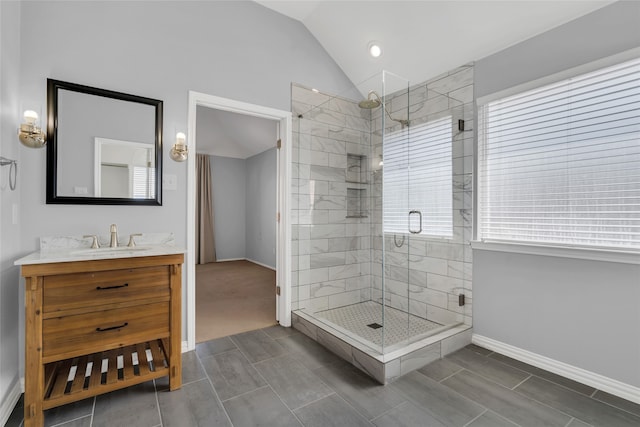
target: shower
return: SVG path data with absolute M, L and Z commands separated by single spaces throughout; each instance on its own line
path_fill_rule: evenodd
M 361 109 L 367 109 L 372 110 L 377 108 L 381 105 L 383 105 L 383 103 L 380 97 L 375 90 L 371 90 L 368 94 L 367 99 L 360 101 L 358 105 Z M 390 119 L 397 122 L 401 124 L 404 129 L 405 126 L 409 126 L 409 120 L 399 119 L 392 117 L 388 110 L 387 111 L 386 106 L 384 106 L 384 109 Z
M 426 83 L 412 86 L 408 80 L 385 71 L 358 85 L 343 96 L 324 93 L 299 85 L 292 86 L 292 109 L 295 113 L 294 126 L 298 139 L 292 166 L 296 181 L 292 188 L 292 235 L 292 323 L 295 328 L 322 344 L 382 383 L 386 383 L 451 351 L 450 343 L 470 341 L 471 300 L 460 306 L 460 296 L 470 282 L 471 263 L 465 258 L 464 233 L 453 232 L 470 230 L 458 210 L 454 210 L 453 138 L 463 139 L 454 126 L 471 108 L 446 95 L 428 97 Z M 466 208 L 472 199 L 470 190 L 454 202 Z M 463 144 L 457 144 L 456 158 L 464 158 Z M 441 229 L 452 234 L 444 241 L 438 234 Z M 450 86 L 459 89 L 456 79 Z M 456 162 L 464 166 L 472 162 Z

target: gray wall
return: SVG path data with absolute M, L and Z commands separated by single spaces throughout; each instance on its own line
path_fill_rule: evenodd
M 477 98 L 520 84 L 552 74 L 630 49 L 640 46 L 640 3 L 635 1 L 620 1 L 603 8 L 487 57 L 477 61 L 475 65 L 476 80 L 475 93 Z
M 24 176 L 19 176 L 15 192 L 10 190 L 8 180 L 9 166 L 1 166 L 0 171 L 0 265 L 0 410 L 10 410 L 14 402 L 8 400 L 10 391 L 19 385 L 19 348 L 23 347 L 22 329 L 19 325 L 19 307 L 24 305 L 19 298 L 19 269 L 12 264 L 19 254 L 20 238 L 20 226 L 12 224 L 12 214 L 13 206 L 19 207 L 22 189 L 25 181 Z M 0 156 L 18 160 L 18 166 L 23 167 L 16 131 L 21 115 L 18 89 L 20 74 L 19 66 L 20 50 L 20 7 L 18 2 L 0 2 Z M 6 421 L 0 418 L 0 425 Z
M 473 263 L 474 291 L 474 333 L 478 334 L 636 386 L 640 386 L 640 340 L 637 335 L 640 322 L 640 266 L 636 265 L 475 250 Z
M 38 248 L 38 238 L 43 235 L 107 233 L 109 224 L 117 223 L 121 233 L 167 231 L 175 232 L 177 245 L 186 245 L 186 222 L 176 222 L 175 218 L 186 218 L 186 164 L 171 161 L 168 152 L 176 131 L 186 131 L 188 91 L 192 90 L 285 110 L 290 109 L 290 82 L 295 81 L 344 91 L 353 85 L 302 24 L 252 2 L 122 2 L 22 1 L 21 90 L 22 104 L 36 110 L 46 102 L 46 81 L 48 77 L 164 100 L 164 172 L 177 175 L 179 191 L 164 191 L 162 207 L 72 206 L 45 204 L 45 150 L 30 152 L 21 169 L 24 178 L 23 222 L 28 225 L 22 229 L 22 250 L 25 254 Z
M 186 217 L 187 205 L 186 182 L 186 164 L 174 162 L 167 156 L 176 131 L 186 131 L 188 94 L 191 90 L 284 110 L 290 110 L 290 83 L 294 81 L 343 93 L 353 85 L 317 41 L 302 24 L 252 2 L 196 2 L 30 1 L 10 6 L 21 8 L 3 28 L 9 31 L 20 21 L 20 55 L 11 56 L 13 66 L 20 65 L 10 88 L 20 87 L 19 110 L 46 108 L 46 77 L 164 100 L 164 173 L 177 175 L 178 191 L 164 191 L 162 207 L 45 205 L 45 150 L 20 149 L 19 185 L 24 196 L 20 202 L 21 221 L 19 241 L 6 236 L 11 253 L 6 254 L 7 262 L 38 249 L 40 235 L 107 234 L 109 224 L 116 223 L 121 234 L 140 232 L 174 232 L 177 245 L 186 246 L 186 221 L 175 220 Z M 13 147 L 17 144 L 14 133 L 18 117 L 10 117 L 5 142 Z M 183 296 L 183 333 L 186 326 L 186 292 Z M 13 273 L 9 286 L 18 286 L 17 274 Z M 5 326 L 14 332 L 17 328 L 17 320 Z M 16 40 L 17 28 L 10 35 Z M 187 270 L 183 269 L 183 284 Z
M 216 256 L 217 260 L 242 259 L 246 257 L 245 235 L 246 211 L 246 163 L 244 159 L 239 159 L 211 156 L 212 187 L 214 211 L 214 225 Z
M 475 333 L 636 386 L 640 386 L 640 337 L 637 332 L 640 321 L 640 267 L 632 265 L 474 250 L 473 256 L 474 304 L 473 320 Z M 475 95 L 481 96 L 630 49 L 640 45 L 640 2 L 618 2 L 609 6 L 476 62 L 475 73 Z
M 274 148 L 246 159 L 239 159 L 216 156 L 211 156 L 212 164 L 214 219 L 216 254 L 218 260 L 239 259 L 248 259 L 275 268 L 276 264 L 275 248 L 276 242 L 276 228 L 275 215 L 277 202 L 276 149 Z
M 246 159 L 246 258 L 276 269 L 276 223 L 277 201 L 277 150 L 274 148 Z

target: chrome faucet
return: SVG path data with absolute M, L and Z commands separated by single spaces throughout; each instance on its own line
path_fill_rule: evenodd
M 117 228 L 116 224 L 111 224 L 110 229 L 110 247 L 114 248 L 119 246 L 118 245 L 118 241 Z

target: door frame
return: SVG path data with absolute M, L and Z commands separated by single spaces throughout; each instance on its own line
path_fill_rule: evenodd
M 276 296 L 276 318 L 281 326 L 291 327 L 291 223 L 290 219 L 292 162 L 292 116 L 290 112 L 193 91 L 189 91 L 188 110 L 188 137 L 190 153 L 187 162 L 187 216 L 186 297 L 187 301 L 186 328 L 187 341 L 183 347 L 183 351 L 195 350 L 196 340 L 196 324 L 195 307 L 196 303 L 195 264 L 196 175 L 196 111 L 199 106 L 277 121 L 279 125 L 279 137 L 281 141 L 281 148 L 277 150 L 277 208 L 280 215 L 277 223 L 276 244 L 276 286 L 280 286 L 280 296 Z

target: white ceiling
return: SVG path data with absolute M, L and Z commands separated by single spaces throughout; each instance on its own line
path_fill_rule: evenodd
M 197 153 L 243 159 L 253 156 L 276 146 L 277 132 L 277 121 L 250 116 L 198 106 L 196 112 L 196 123 Z
M 429 1 L 425 0 L 403 1 L 360 0 L 354 1 L 324 0 L 298 0 L 294 1 L 258 0 L 260 4 L 302 22 L 362 93 L 367 93 L 373 81 L 379 81 L 381 70 L 389 71 L 408 80 L 412 84 L 423 82 L 454 68 L 482 58 L 609 4 L 614 0 L 594 1 L 573 0 L 565 1 L 542 0 L 536 1 L 494 1 L 472 0 Z M 276 125 L 274 121 L 198 107 L 197 118 L 198 152 L 236 158 L 248 158 L 275 146 Z M 368 55 L 367 46 L 374 40 L 380 43 L 384 54 L 376 60 Z
M 260 4 L 302 22 L 356 86 L 385 69 L 408 80 L 412 84 L 422 82 L 462 65 L 482 58 L 609 4 L 614 1 L 586 1 L 580 0 L 558 1 L 484 1 L 480 0 L 464 1 L 365 1 L 341 1 L 335 0 L 313 1 L 299 0 L 295 1 L 257 0 Z M 383 55 L 376 59 L 369 56 L 367 49 L 370 41 L 379 41 L 383 49 Z

